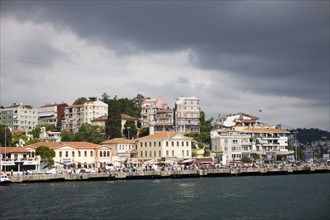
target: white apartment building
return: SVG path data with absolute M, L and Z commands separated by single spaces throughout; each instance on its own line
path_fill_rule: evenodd
M 39 125 L 50 124 L 56 126 L 64 119 L 64 110 L 68 105 L 64 103 L 60 104 L 47 104 L 44 106 L 40 107 L 37 109 L 38 113 L 38 123 Z
M 167 104 L 167 103 L 163 97 L 159 97 L 156 99 L 152 99 L 148 98 L 143 101 L 141 105 L 141 117 L 140 121 L 141 123 L 141 127 L 144 128 L 150 127 L 151 124 L 154 128 L 155 133 L 156 132 L 165 131 L 171 131 L 173 130 L 174 122 L 174 118 L 173 109 L 169 108 Z
M 84 123 L 86 123 L 91 124 L 93 120 L 102 116 L 106 116 L 108 113 L 108 105 L 105 103 L 101 101 L 90 101 L 92 102 L 87 102 L 84 104 L 67 106 L 65 109 L 65 115 L 64 120 L 62 125 L 62 129 L 66 129 L 74 133 L 78 133 L 80 126 Z
M 222 152 L 228 162 L 236 161 L 241 159 L 244 155 L 249 156 L 253 153 L 258 154 L 262 160 L 269 160 L 268 155 L 274 156 L 273 160 L 286 160 L 288 156 L 293 154 L 293 152 L 286 149 L 288 145 L 288 131 L 276 128 L 273 126 L 262 126 L 251 127 L 237 126 L 239 127 L 218 129 L 211 131 L 212 152 Z
M 92 120 L 100 117 L 100 116 L 104 116 L 108 115 L 108 104 L 105 103 L 101 101 L 89 101 L 91 102 L 86 102 L 83 107 L 84 107 L 84 111 L 83 122 L 86 123 L 91 124 L 91 122 Z
M 200 103 L 199 98 L 193 97 L 195 96 L 189 97 L 180 96 L 176 101 L 175 104 L 174 116 L 175 114 L 175 125 L 174 123 L 177 132 L 184 133 L 196 132 L 200 132 Z
M 141 105 L 141 116 L 140 120 L 141 124 L 141 128 L 148 128 L 151 120 L 155 118 L 154 117 L 156 113 L 157 109 L 156 105 L 157 103 L 157 99 L 154 99 L 148 98 L 144 100 Z
M 68 106 L 65 108 L 65 114 L 64 119 L 62 123 L 62 130 L 68 130 L 73 133 L 77 133 L 79 131 L 79 127 L 83 124 L 84 110 L 84 105 L 82 104 L 78 105 L 74 105 Z
M 181 159 L 188 159 L 192 157 L 192 138 L 186 137 L 182 134 L 175 132 L 161 132 L 139 138 L 138 138 L 136 143 L 137 149 L 137 158 L 150 159 L 170 158 Z
M 13 105 L 0 110 L 0 123 L 5 125 L 13 129 L 14 130 L 25 130 L 30 131 L 37 126 L 38 122 L 38 114 L 37 110 L 32 108 L 32 107 L 27 105 L 23 105 L 22 103 L 18 104 L 14 103 Z

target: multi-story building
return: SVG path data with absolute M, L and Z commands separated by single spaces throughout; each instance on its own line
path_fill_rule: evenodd
M 30 131 L 37 126 L 38 122 L 38 114 L 37 110 L 28 105 L 23 105 L 22 103 L 18 104 L 14 103 L 14 104 L 10 106 L 3 109 L 0 109 L 0 123 L 5 125 L 13 129 L 14 130 L 25 130 Z
M 164 98 L 163 97 L 159 97 L 156 99 L 152 99 L 148 98 L 143 101 L 141 107 L 141 117 L 140 121 L 141 123 L 141 127 L 144 128 L 150 127 L 151 123 L 152 124 L 154 128 L 154 132 L 167 131 L 172 131 L 173 129 L 174 124 L 173 119 L 174 121 L 173 109 L 169 108 Z
M 69 106 L 68 105 L 64 103 L 60 104 L 47 104 L 39 108 L 38 109 L 38 123 L 39 125 L 50 124 L 55 126 L 59 126 L 59 124 L 63 121 L 64 117 L 64 113 L 65 107 Z
M 254 153 L 259 155 L 260 159 L 269 161 L 272 160 L 287 160 L 291 158 L 294 152 L 287 150 L 288 142 L 288 136 L 290 132 L 277 128 L 274 126 L 261 126 L 257 117 L 251 116 L 241 113 L 239 114 L 226 116 L 217 123 L 214 123 L 215 129 L 211 131 L 210 136 L 211 134 L 212 151 L 215 153 L 222 153 L 226 161 L 230 162 L 240 160 L 244 156 L 250 157 Z
M 90 101 L 92 102 L 87 102 L 84 104 L 67 106 L 65 109 L 65 117 L 62 125 L 62 129 L 66 129 L 74 133 L 76 133 L 79 131 L 79 127 L 84 123 L 86 123 L 91 124 L 93 120 L 102 116 L 106 116 L 108 113 L 108 105 L 105 103 L 101 101 Z
M 140 117 L 141 127 L 144 128 L 148 128 L 152 117 L 153 120 L 156 112 L 156 109 L 157 99 L 154 99 L 148 98 L 144 100 L 141 105 L 141 119 Z
M 136 143 L 135 145 L 136 140 L 130 140 L 123 138 L 116 138 L 102 142 L 102 145 L 106 145 L 112 148 L 112 159 L 113 163 L 117 166 L 129 161 L 130 161 L 130 159 L 135 157 L 137 156 Z
M 55 154 L 54 161 L 55 165 L 70 165 L 74 164 L 76 168 L 79 167 L 79 163 L 82 166 L 94 167 L 98 168 L 99 167 L 103 167 L 107 164 L 112 163 L 112 152 L 111 147 L 87 142 L 39 142 L 23 147 L 26 149 L 31 150 L 35 149 L 40 146 L 45 146 L 55 150 Z
M 105 103 L 101 101 L 89 101 L 91 102 L 86 102 L 84 105 L 84 111 L 83 122 L 86 123 L 91 124 L 91 122 L 92 120 L 100 117 L 100 116 L 104 116 L 108 115 L 108 104 Z
M 175 128 L 177 132 L 183 133 L 200 132 L 200 105 L 199 98 L 193 97 L 195 96 L 189 97 L 180 96 L 177 100 L 176 99 L 174 112 L 175 120 Z
M 150 159 L 170 158 L 177 159 L 188 159 L 192 157 L 192 138 L 183 136 L 183 134 L 175 132 L 168 132 L 164 131 L 166 132 L 161 132 L 138 138 L 136 143 L 137 149 L 137 158 Z
M 79 128 L 83 123 L 84 109 L 84 105 L 82 104 L 78 104 L 80 105 L 71 105 L 66 107 L 65 110 L 65 115 L 64 119 L 62 123 L 62 130 L 66 129 L 73 133 L 77 133 L 79 129 Z

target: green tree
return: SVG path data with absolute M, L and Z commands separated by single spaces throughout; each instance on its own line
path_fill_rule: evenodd
M 67 130 L 62 130 L 61 133 L 61 140 L 65 142 L 69 142 L 74 140 L 75 136 L 74 138 L 75 135 L 69 131 Z
M 10 130 L 6 125 L 0 124 L 0 145 L 3 146 L 13 146 L 11 145 L 12 143 L 12 134 Z
M 127 139 L 128 137 L 128 132 L 129 134 L 129 139 L 131 139 L 136 138 L 137 130 L 135 125 L 135 121 L 131 120 L 130 120 L 126 121 L 126 122 L 124 126 L 125 127 L 124 131 L 124 135 Z
M 54 163 L 53 157 L 54 158 L 55 156 L 55 151 L 52 149 L 46 146 L 40 146 L 36 148 L 36 155 L 39 155 L 43 161 L 47 161 L 47 165 L 49 168 L 53 167 Z
M 85 123 L 80 126 L 78 133 L 74 135 L 74 140 L 77 141 L 83 141 L 90 142 L 98 144 L 106 140 L 106 136 L 103 134 L 102 133 L 103 128 L 99 126 L 94 126 L 90 124 Z
M 252 162 L 250 158 L 245 155 L 243 157 L 242 155 L 241 161 L 245 163 L 251 163 Z
M 85 97 L 80 97 L 76 99 L 73 104 L 76 105 L 83 104 L 87 102 L 89 100 Z

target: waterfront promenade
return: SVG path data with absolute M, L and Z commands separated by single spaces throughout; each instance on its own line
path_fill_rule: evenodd
M 175 170 L 163 171 L 148 171 L 126 172 L 122 172 L 118 171 L 114 172 L 87 173 L 71 174 L 39 174 L 15 176 L 9 176 L 9 179 L 14 183 L 34 182 L 63 181 L 73 181 L 96 180 L 118 180 L 141 179 L 149 179 L 172 178 L 181 178 L 204 177 L 246 176 L 267 175 L 277 175 L 300 174 L 326 173 L 330 173 L 330 166 L 317 166 L 305 167 L 290 167 L 272 168 L 274 167 L 266 168 L 236 168 L 214 169 L 206 169 L 184 170 L 179 171 Z

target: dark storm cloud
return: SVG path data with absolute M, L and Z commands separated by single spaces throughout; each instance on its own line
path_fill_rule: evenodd
M 81 37 L 117 50 L 119 55 L 146 51 L 151 52 L 174 51 L 188 49 L 192 51 L 190 62 L 199 68 L 227 72 L 237 81 L 232 86 L 240 90 L 260 94 L 267 94 L 296 97 L 304 99 L 313 100 L 313 105 L 329 106 L 329 1 L 216 1 L 202 2 L 194 1 L 190 2 L 182 1 L 159 2 L 141 1 L 108 2 L 104 1 L 53 1 L 49 2 L 41 1 L 34 1 L 20 2 L 1 2 L 1 10 L 2 16 L 10 16 L 24 21 L 28 20 L 39 23 L 51 23 L 59 29 L 69 28 Z M 212 76 L 214 83 L 222 81 L 220 77 L 215 71 Z M 189 83 L 188 79 L 178 76 L 178 81 L 182 83 Z

